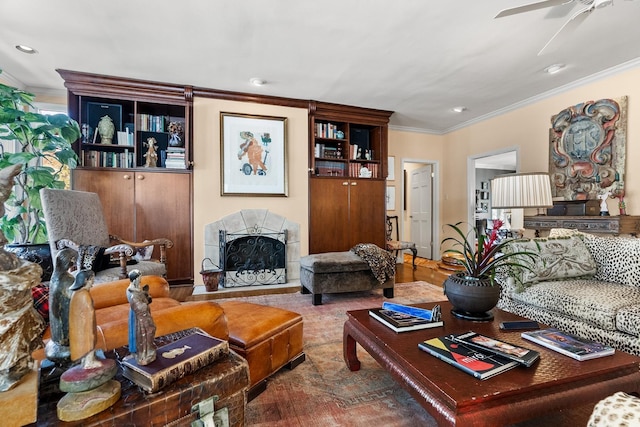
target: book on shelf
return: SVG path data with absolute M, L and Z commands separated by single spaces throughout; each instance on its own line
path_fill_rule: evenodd
M 615 349 L 609 346 L 571 334 L 553 328 L 522 332 L 521 335 L 523 338 L 580 361 L 602 357 L 614 354 Z
M 156 360 L 146 365 L 138 365 L 134 355 L 126 356 L 122 362 L 123 375 L 147 392 L 152 393 L 156 392 L 165 386 L 193 372 L 214 362 L 220 358 L 226 356 L 229 352 L 228 342 L 213 337 L 200 330 L 192 334 L 156 349 Z
M 398 333 L 444 326 L 442 321 L 433 321 L 403 313 L 397 312 L 392 310 L 380 309 L 369 309 L 369 315 L 394 331 Z
M 540 356 L 537 351 L 516 345 L 471 331 L 463 334 L 453 336 L 454 340 L 465 344 L 471 347 L 491 352 L 515 361 L 527 367 L 531 367 Z
M 439 359 L 479 379 L 484 380 L 504 372 L 520 365 L 518 362 L 503 357 L 494 353 L 477 349 L 455 340 L 454 337 L 449 335 L 431 339 L 418 343 L 418 347 L 422 350 Z

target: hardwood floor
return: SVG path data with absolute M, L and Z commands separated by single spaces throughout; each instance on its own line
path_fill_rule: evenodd
M 396 274 L 395 283 L 404 283 L 416 281 L 424 281 L 438 286 L 442 286 L 442 284 L 449 274 L 442 270 L 438 269 L 435 261 L 422 259 L 421 262 L 417 262 L 417 266 L 415 270 L 412 267 L 411 263 L 396 264 Z

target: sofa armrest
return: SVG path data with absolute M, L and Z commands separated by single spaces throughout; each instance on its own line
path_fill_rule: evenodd
M 111 282 L 96 284 L 90 289 L 91 296 L 93 300 L 95 309 L 100 309 L 116 305 L 124 304 L 128 304 L 126 290 L 130 283 L 130 279 L 123 279 Z M 149 293 L 152 298 L 170 298 L 169 284 L 165 279 L 159 276 L 142 276 L 141 281 L 141 286 L 149 285 Z
M 209 301 L 200 301 L 182 303 L 176 306 L 151 312 L 156 328 L 155 336 L 160 336 L 195 327 L 199 328 L 219 339 L 228 340 L 229 334 L 226 316 L 223 309 L 217 303 Z M 97 325 L 97 347 L 107 351 L 128 344 L 128 315 L 123 318 Z

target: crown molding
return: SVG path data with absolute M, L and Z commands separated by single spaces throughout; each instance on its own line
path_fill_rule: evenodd
M 543 93 L 534 96 L 476 118 L 447 129 L 442 134 L 450 133 L 478 123 L 533 104 L 538 102 L 594 82 L 611 77 L 617 74 L 636 68 L 640 66 L 640 57 L 634 59 L 616 66 L 591 75 Z

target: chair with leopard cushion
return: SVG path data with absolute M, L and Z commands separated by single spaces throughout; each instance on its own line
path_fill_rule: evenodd
M 167 272 L 166 259 L 166 249 L 173 247 L 173 242 L 165 238 L 157 238 L 140 242 L 130 242 L 109 234 L 101 202 L 98 193 L 70 190 L 52 189 L 44 188 L 40 192 L 47 229 L 52 258 L 56 258 L 58 251 L 66 247 L 70 247 L 78 252 L 78 268 L 94 270 L 96 284 L 127 278 L 129 264 L 135 263 L 135 268 L 143 275 L 155 275 L 165 277 Z M 154 246 L 159 253 L 159 261 L 150 259 Z
M 627 427 L 640 425 L 640 398 L 623 392 L 618 392 L 602 400 L 596 404 L 588 422 L 588 427 Z

